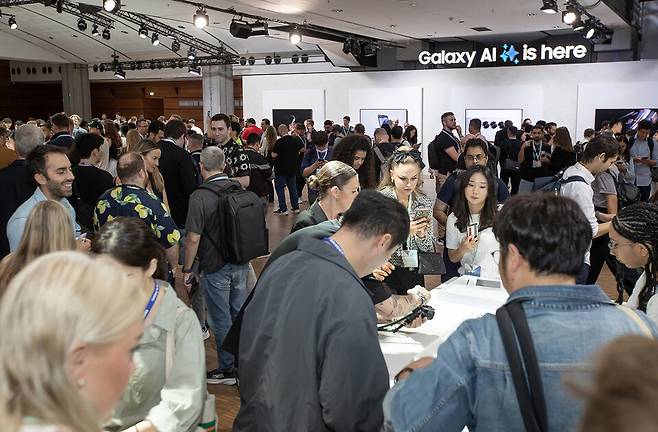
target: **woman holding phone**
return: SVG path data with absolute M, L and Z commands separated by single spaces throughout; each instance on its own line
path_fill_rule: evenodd
M 498 206 L 495 191 L 496 181 L 488 168 L 475 165 L 461 174 L 457 181 L 457 193 L 452 213 L 449 215 L 446 227 L 446 240 L 445 244 L 450 261 L 460 264 L 459 275 L 467 274 L 492 279 L 500 279 L 497 262 L 494 256 L 499 249 L 499 244 L 492 231 L 493 222 Z
M 380 192 L 389 197 L 394 198 L 407 207 L 410 215 L 410 234 L 408 240 L 394 251 L 389 261 L 396 267 L 386 280 L 388 285 L 396 290 L 398 294 L 406 294 L 408 290 L 417 285 L 424 286 L 424 276 L 418 273 L 418 252 L 432 252 L 434 248 L 434 238 L 431 231 L 432 224 L 431 222 L 432 202 L 422 191 L 422 184 L 421 173 L 424 166 L 420 152 L 409 147 L 402 146 L 393 153 L 387 162 L 388 170 L 384 170 L 382 180 L 379 187 Z

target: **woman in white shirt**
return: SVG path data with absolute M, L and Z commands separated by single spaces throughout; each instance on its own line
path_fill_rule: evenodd
M 456 183 L 457 188 L 453 212 L 449 215 L 446 226 L 446 239 L 445 246 L 448 250 L 448 257 L 452 262 L 462 264 L 458 272 L 463 275 L 468 274 L 493 279 L 500 279 L 498 268 L 493 256 L 494 252 L 499 250 L 499 244 L 493 233 L 492 227 L 497 208 L 496 188 L 498 184 L 488 168 L 476 165 L 462 173 Z
M 654 204 L 642 203 L 624 208 L 613 218 L 609 233 L 610 239 L 609 246 L 612 254 L 623 264 L 628 268 L 644 270 L 637 282 L 632 294 L 628 300 L 627 305 L 645 312 L 654 322 L 658 323 L 658 300 L 655 294 L 658 283 L 656 275 L 658 264 L 658 206 Z

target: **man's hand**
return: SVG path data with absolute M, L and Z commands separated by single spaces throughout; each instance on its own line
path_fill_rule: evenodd
M 424 217 L 415 219 L 410 222 L 410 235 L 414 235 L 424 237 L 430 225 L 428 218 Z
M 387 262 L 381 267 L 373 271 L 373 277 L 380 282 L 390 275 L 395 268 L 395 266 L 389 262 Z
M 430 365 L 434 361 L 434 357 L 423 357 L 407 365 L 403 370 L 404 371 L 397 374 L 396 377 L 396 381 L 399 381 L 405 379 L 415 370 L 424 368 Z M 410 371 L 406 369 L 412 370 Z
M 191 292 L 192 287 L 194 282 L 199 282 L 199 276 L 194 273 L 185 273 L 184 276 L 184 286 L 188 294 L 188 296 Z
M 419 300 L 419 305 L 426 305 L 431 297 L 430 291 L 419 285 L 416 285 L 414 288 L 407 290 L 407 294 L 415 296 Z
M 455 129 L 457 132 L 460 138 L 463 136 L 462 131 L 462 127 L 460 125 L 456 125 Z

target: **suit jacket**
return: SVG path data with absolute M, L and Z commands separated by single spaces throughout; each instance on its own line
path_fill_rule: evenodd
M 7 223 L 15 211 L 28 199 L 32 196 L 37 186 L 33 179 L 28 175 L 25 160 L 14 160 L 8 167 L 0 170 L 0 201 L 2 204 L 0 207 L 0 258 L 8 254 L 10 250 L 6 231 Z
M 172 140 L 165 139 L 158 143 L 161 149 L 161 157 L 159 163 L 159 170 L 163 176 L 171 215 L 178 227 L 185 226 L 188 211 L 189 199 L 190 196 L 197 186 L 197 181 L 195 175 L 194 163 L 190 154 L 182 148 L 177 146 Z

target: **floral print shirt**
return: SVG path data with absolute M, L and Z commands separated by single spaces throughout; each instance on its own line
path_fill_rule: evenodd
M 97 232 L 104 224 L 120 216 L 139 218 L 145 222 L 165 249 L 172 247 L 180 240 L 181 235 L 167 208 L 159 198 L 142 187 L 131 185 L 120 185 L 104 193 L 100 198 L 95 208 L 93 218 L 94 228 Z

